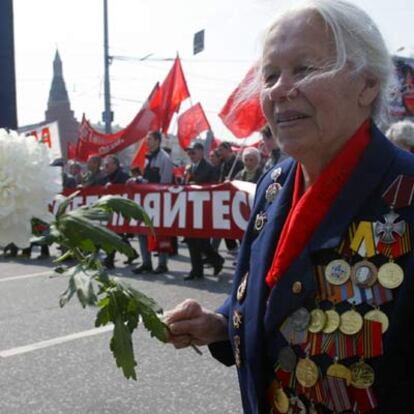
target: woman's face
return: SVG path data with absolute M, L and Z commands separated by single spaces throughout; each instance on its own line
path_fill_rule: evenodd
M 303 11 L 283 18 L 269 33 L 264 44 L 262 67 L 262 85 L 261 100 L 264 113 L 282 151 L 302 162 L 329 161 L 370 114 L 372 100 L 371 95 L 367 96 L 367 76 L 352 74 L 349 63 L 341 70 L 326 74 L 326 65 L 335 61 L 335 45 L 330 32 L 319 16 L 310 11 Z
M 249 154 L 248 154 L 244 156 L 244 160 L 243 160 L 245 168 L 249 171 L 251 171 L 255 169 L 259 164 L 258 158 L 256 156 Z

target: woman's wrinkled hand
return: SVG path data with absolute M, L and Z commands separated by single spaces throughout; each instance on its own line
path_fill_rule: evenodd
M 214 342 L 222 341 L 227 339 L 227 320 L 223 315 L 204 309 L 196 300 L 188 299 L 178 305 L 173 309 L 165 313 L 164 317 L 164 321 L 169 328 L 170 335 L 169 340 L 177 349 L 183 348 L 192 345 L 207 345 Z

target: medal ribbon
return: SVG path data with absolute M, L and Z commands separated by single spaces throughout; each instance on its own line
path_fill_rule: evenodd
M 393 208 L 403 208 L 411 205 L 413 200 L 414 192 L 414 177 L 399 175 L 393 182 L 385 191 L 382 196 L 383 200 L 387 203 L 387 205 Z
M 329 392 L 329 397 L 333 403 L 334 411 L 339 413 L 347 410 L 351 410 L 352 406 L 348 393 L 346 384 L 344 379 L 342 378 L 333 377 L 328 375 L 327 377 L 327 381 Z
M 376 321 L 372 321 L 364 319 L 363 329 L 359 336 L 357 340 L 357 347 L 358 355 L 366 359 L 376 357 L 383 355 L 382 330 L 382 324 Z

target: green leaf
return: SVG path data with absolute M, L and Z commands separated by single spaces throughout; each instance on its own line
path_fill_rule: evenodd
M 56 219 L 59 219 L 66 211 L 68 207 L 73 200 L 80 192 L 81 191 L 76 191 L 62 201 L 59 206 L 56 213 Z
M 92 281 L 92 277 L 86 273 L 83 269 L 79 269 L 73 276 L 73 280 L 78 298 L 83 307 L 86 307 L 86 305 L 93 305 L 97 302 L 97 298 L 94 292 Z
M 131 333 L 127 327 L 122 320 L 120 316 L 115 319 L 113 335 L 111 339 L 110 348 L 115 358 L 117 366 L 122 369 L 124 375 L 127 379 L 132 378 L 136 380 L 136 376 L 135 367 L 137 364 L 135 360 L 133 347 Z
M 73 257 L 73 253 L 72 250 L 68 250 L 52 262 L 55 264 L 60 264 L 67 260 L 68 259 Z
M 94 221 L 102 221 L 107 222 L 110 218 L 110 212 L 102 210 L 102 209 L 87 207 L 85 206 L 72 211 L 66 214 L 77 216 Z
M 142 207 L 135 202 L 129 199 L 124 198 L 119 196 L 114 196 L 108 195 L 102 197 L 91 206 L 99 208 L 112 212 L 120 213 L 124 218 L 129 219 L 134 219 L 145 223 L 145 225 L 151 229 L 153 228 L 152 223 L 149 217 Z
M 110 253 L 116 250 L 130 257 L 133 257 L 135 252 L 132 247 L 125 243 L 118 235 L 106 228 L 92 221 L 77 215 L 70 214 L 66 214 L 61 216 L 58 222 L 58 227 L 65 239 L 66 244 L 73 248 L 80 247 L 87 251 L 91 251 L 91 242 L 96 250 L 99 247 Z
M 155 336 L 159 340 L 165 343 L 168 339 L 168 328 L 162 321 L 160 318 L 162 311 L 161 307 L 151 298 L 150 298 L 141 292 L 122 282 L 120 284 L 128 293 L 133 301 L 133 305 L 129 305 L 132 307 L 136 307 L 137 312 L 141 315 L 145 328 L 150 332 L 151 336 Z

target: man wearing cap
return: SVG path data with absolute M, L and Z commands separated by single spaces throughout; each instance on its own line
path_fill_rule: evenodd
M 200 279 L 204 277 L 202 255 L 206 256 L 206 262 L 212 264 L 215 277 L 219 274 L 223 267 L 224 259 L 211 247 L 210 239 L 204 238 L 186 238 L 190 255 L 192 269 L 188 276 L 185 277 L 184 280 Z M 216 182 L 216 173 L 214 168 L 204 157 L 204 146 L 199 142 L 193 142 L 190 146 L 185 149 L 192 163 L 187 166 L 185 172 L 185 184 L 204 184 Z

